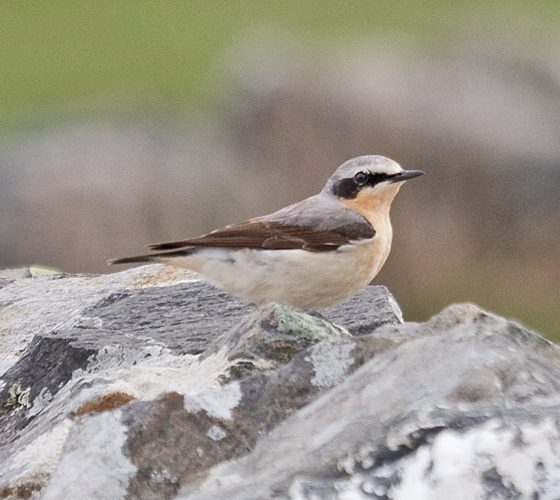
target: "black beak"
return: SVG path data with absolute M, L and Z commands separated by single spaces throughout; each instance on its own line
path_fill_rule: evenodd
M 424 172 L 420 170 L 404 170 L 394 175 L 390 178 L 392 182 L 399 182 L 407 180 L 424 175 Z

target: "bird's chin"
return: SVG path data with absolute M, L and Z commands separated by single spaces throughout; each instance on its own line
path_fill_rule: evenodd
M 397 194 L 404 183 L 405 182 L 385 182 L 378 186 L 378 194 L 380 198 L 384 198 L 387 201 L 391 202 Z
M 397 195 L 404 182 L 395 183 L 391 183 L 387 182 L 375 187 L 379 187 L 379 188 L 375 196 L 376 201 L 376 205 L 380 207 L 385 207 L 389 208 Z

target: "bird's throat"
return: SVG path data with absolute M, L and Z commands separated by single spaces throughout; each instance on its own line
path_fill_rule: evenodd
M 342 203 L 346 206 L 362 214 L 376 227 L 379 223 L 381 219 L 388 219 L 392 202 L 400 188 L 400 184 L 393 184 L 384 187 L 382 190 L 366 189 L 360 192 L 355 198 L 343 200 Z

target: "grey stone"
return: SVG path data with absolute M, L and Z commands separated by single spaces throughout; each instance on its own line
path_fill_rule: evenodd
M 560 469 L 555 464 L 560 456 L 559 397 L 560 353 L 556 346 L 515 324 L 467 305 L 449 308 L 425 324 L 382 327 L 371 335 L 372 340 L 380 336 L 395 336 L 394 346 L 378 352 L 353 374 L 275 428 L 243 458 L 214 467 L 200 485 L 183 487 L 180 498 L 359 498 L 373 495 L 377 498 L 446 498 L 447 492 L 460 490 L 464 498 L 510 498 L 517 491 L 522 498 L 553 498 L 560 485 Z
M 194 435 L 189 423 L 205 404 L 214 411 L 212 436 L 222 435 L 211 465 L 218 462 L 217 457 L 229 455 L 222 447 L 230 446 L 229 456 L 239 456 L 246 448 L 238 442 L 256 442 L 258 434 L 271 428 L 287 414 L 311 400 L 319 390 L 315 385 L 307 389 L 305 379 L 301 374 L 302 396 L 291 399 L 287 384 L 282 406 L 279 397 L 271 394 L 270 417 L 256 426 L 254 417 L 246 418 L 247 437 L 228 438 L 230 427 L 220 422 L 228 412 L 211 392 L 225 384 L 234 404 L 240 396 L 240 381 L 252 373 L 254 387 L 259 388 L 267 371 L 287 381 L 292 375 L 274 371 L 289 364 L 291 359 L 318 342 L 350 334 L 344 327 L 335 326 L 319 314 L 309 315 L 278 304 L 259 311 L 196 279 L 190 273 L 154 264 L 110 275 L 93 276 L 55 274 L 41 277 L 19 276 L 0 290 L 0 461 L 9 461 L 0 471 L 0 492 L 30 492 L 43 489 L 45 477 L 53 471 L 54 463 L 43 464 L 30 462 L 20 470 L 17 451 L 37 448 L 36 442 L 52 434 L 60 441 L 49 446 L 58 454 L 70 431 L 76 440 L 75 420 L 87 419 L 88 414 L 124 406 L 122 418 L 128 422 L 127 435 L 131 437 L 135 425 L 143 429 L 149 419 L 155 420 L 155 434 L 172 410 L 162 411 L 173 401 L 184 400 L 180 421 L 188 422 L 183 426 L 169 427 L 169 435 L 179 442 L 182 435 L 190 442 Z M 371 287 L 360 296 L 323 313 L 348 326 L 350 331 L 365 332 L 385 323 L 401 322 L 401 310 L 385 287 Z M 185 457 L 194 450 L 192 460 L 181 459 L 180 479 L 184 482 L 187 470 L 194 474 L 200 467 L 200 450 L 188 446 L 179 450 Z M 170 479 L 155 468 L 152 472 L 163 496 L 169 489 Z M 199 438 L 206 444 L 210 430 L 206 420 Z M 147 450 L 135 440 L 138 457 Z M 139 475 L 130 484 L 145 484 Z M 302 357 L 297 363 L 308 366 Z M 260 405 L 257 398 L 251 408 Z M 307 367 L 308 380 L 313 375 Z M 38 475 L 42 481 L 31 479 Z
M 277 303 L 256 310 L 193 278 L 189 273 L 160 266 L 147 266 L 106 276 L 48 276 L 14 280 L 0 290 L 0 353 L 6 358 L 0 381 L 0 498 L 162 498 L 417 498 L 417 493 L 433 499 L 459 487 L 467 496 L 489 498 L 514 496 L 548 498 L 560 487 L 558 411 L 560 407 L 560 353 L 554 345 L 517 324 L 468 305 L 452 306 L 425 323 L 403 323 L 398 305 L 385 287 L 370 287 L 345 303 L 314 314 Z
M 11 282 L 15 280 L 22 279 L 30 278 L 32 276 L 29 267 L 22 267 L 16 268 L 4 269 L 0 270 L 0 279 L 7 282 Z

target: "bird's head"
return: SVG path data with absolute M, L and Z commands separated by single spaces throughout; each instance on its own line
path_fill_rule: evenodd
M 345 204 L 362 206 L 366 208 L 385 204 L 389 206 L 401 187 L 404 181 L 423 175 L 424 172 L 417 170 L 403 170 L 399 164 L 389 158 L 371 155 L 357 157 L 347 161 L 337 168 L 324 187 L 323 193 L 336 197 Z

